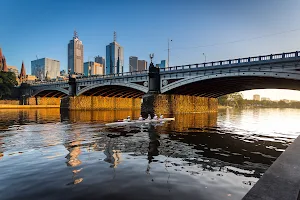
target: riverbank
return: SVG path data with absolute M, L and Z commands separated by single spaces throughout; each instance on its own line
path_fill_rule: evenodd
M 0 104 L 0 109 L 30 109 L 45 108 L 60 108 L 60 105 L 12 105 L 4 104 Z

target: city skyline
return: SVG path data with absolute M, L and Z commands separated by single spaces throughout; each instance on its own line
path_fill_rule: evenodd
M 119 32 L 118 41 L 125 48 L 124 55 L 124 71 L 129 71 L 129 56 L 134 55 L 149 62 L 149 53 L 155 53 L 154 64 L 158 64 L 162 60 L 166 60 L 168 38 L 172 39 L 170 46 L 170 66 L 221 60 L 300 50 L 299 26 L 296 19 L 300 16 L 299 12 L 300 2 L 296 0 L 284 1 L 275 0 L 271 2 L 263 2 L 256 0 L 249 2 L 242 2 L 235 0 L 224 2 L 219 0 L 198 2 L 199 1 L 177 1 L 171 4 L 167 1 L 161 2 L 156 0 L 149 2 L 122 1 L 108 2 L 99 5 L 94 1 L 89 1 L 83 4 L 81 0 L 74 0 L 70 10 L 68 2 L 52 1 L 41 3 L 35 0 L 23 2 L 12 0 L 6 0 L 2 2 L 2 11 L 0 15 L 3 19 L 3 26 L 10 30 L 0 32 L 0 46 L 3 50 L 6 57 L 7 65 L 17 66 L 19 70 L 23 59 L 27 70 L 30 75 L 30 61 L 34 60 L 36 55 L 40 57 L 53 57 L 61 62 L 61 70 L 67 70 L 66 44 L 75 28 L 80 34 L 80 38 L 85 46 L 84 61 L 88 61 L 88 56 L 105 55 L 105 46 L 110 42 L 113 31 Z M 288 91 L 282 94 L 300 100 L 300 92 Z M 116 13 L 110 18 L 106 18 L 112 5 Z M 9 10 L 15 10 L 16 14 L 12 16 Z M 101 7 L 102 12 L 94 12 Z M 271 95 L 275 98 L 278 92 Z M 50 15 L 52 9 L 55 14 Z M 143 8 L 136 10 L 137 6 Z M 247 92 L 242 93 L 247 97 Z M 90 31 L 91 26 L 94 30 Z M 162 8 L 164 12 L 160 12 Z

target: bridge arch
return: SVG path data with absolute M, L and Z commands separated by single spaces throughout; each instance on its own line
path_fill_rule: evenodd
M 34 90 L 32 94 L 30 95 L 33 96 L 38 96 L 40 94 L 44 94 L 41 96 L 46 96 L 52 93 L 52 96 L 65 96 L 69 94 L 69 91 L 63 88 L 57 87 L 50 87 L 46 88 L 42 88 Z
M 95 96 L 93 95 L 100 95 L 101 97 L 101 92 L 106 92 L 104 93 L 108 95 L 107 96 L 129 97 L 140 97 L 144 94 L 148 92 L 148 88 L 144 86 L 132 83 L 101 83 L 89 86 L 88 86 L 82 89 L 77 92 L 77 96 L 83 95 L 88 93 L 88 92 L 92 93 L 87 95 L 89 95 Z
M 236 72 L 220 74 L 210 74 L 205 76 L 201 75 L 183 79 L 169 84 L 161 88 L 161 93 L 172 94 L 193 95 L 207 97 L 211 97 L 215 98 L 226 94 L 248 90 L 255 89 L 285 89 L 300 90 L 300 74 L 296 73 L 280 72 L 258 72 L 253 71 L 249 72 Z

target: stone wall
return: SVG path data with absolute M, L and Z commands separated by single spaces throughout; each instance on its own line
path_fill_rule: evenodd
M 70 110 L 109 110 L 140 109 L 141 107 L 141 99 L 139 98 L 125 98 L 113 97 L 91 96 L 80 96 L 76 97 L 65 97 L 62 101 L 61 108 L 66 108 Z
M 28 105 L 60 105 L 61 98 L 51 97 L 29 97 L 27 101 Z
M 0 100 L 0 104 L 11 105 L 19 105 L 20 103 L 20 101 L 18 100 Z
M 191 113 L 198 113 L 213 112 L 217 112 L 218 108 L 218 104 L 217 99 L 213 98 L 202 97 L 182 95 L 156 94 L 146 94 L 143 98 L 142 112 L 143 116 L 148 113 L 152 114 L 156 113 L 157 114 L 168 114 Z

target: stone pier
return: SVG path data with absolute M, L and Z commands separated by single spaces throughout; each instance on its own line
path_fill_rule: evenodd
M 61 101 L 61 109 L 76 110 L 130 110 L 128 109 L 135 110 L 139 110 L 141 107 L 141 99 L 139 98 L 127 98 L 113 97 L 91 96 L 73 96 L 75 97 L 67 96 L 69 97 L 64 97 Z
M 216 112 L 217 112 L 218 106 L 217 99 L 213 98 L 202 97 L 182 95 L 160 94 L 146 94 L 143 98 L 143 102 L 141 108 L 142 115 L 145 117 L 149 114 L 153 115 L 154 114 L 168 114 L 193 113 Z

